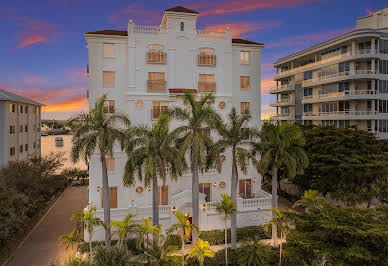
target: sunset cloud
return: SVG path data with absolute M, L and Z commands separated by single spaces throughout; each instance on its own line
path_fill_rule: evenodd
M 88 108 L 88 101 L 86 97 L 87 96 L 77 96 L 54 104 L 50 104 L 42 108 L 42 112 L 48 113 L 53 112 L 75 112 L 85 110 Z
M 225 31 L 228 26 L 231 29 L 232 33 L 232 37 L 236 38 L 241 37 L 246 33 L 264 29 L 274 27 L 281 25 L 281 21 L 273 21 L 275 22 L 267 23 L 245 22 L 238 22 L 226 24 L 222 24 L 210 25 L 205 28 L 205 30 L 216 31 Z
M 271 79 L 265 79 L 261 80 L 261 93 L 264 94 L 268 93 L 271 90 L 275 88 L 276 84 L 276 83 L 273 79 L 269 78 Z
M 37 19 L 30 19 L 22 18 L 24 19 L 19 19 L 18 26 L 20 26 L 23 30 L 19 33 L 17 37 L 18 39 L 18 43 L 17 48 L 24 48 L 31 45 L 41 43 L 47 42 L 54 39 L 56 35 L 55 31 L 53 26 L 42 21 Z
M 112 24 L 120 24 L 125 21 L 128 21 L 130 18 L 135 20 L 140 18 L 142 22 L 151 24 L 160 23 L 160 21 L 162 13 L 159 11 L 154 11 L 149 8 L 143 8 L 136 3 L 133 3 L 128 6 L 123 8 L 122 8 L 118 11 L 111 13 L 108 17 L 108 21 Z

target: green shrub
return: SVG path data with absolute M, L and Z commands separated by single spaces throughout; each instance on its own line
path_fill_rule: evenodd
M 181 246 L 181 237 L 179 235 L 175 234 L 169 234 L 167 237 L 167 241 L 166 239 L 167 244 L 173 246 L 177 246 L 180 250 Z
M 109 265 L 122 266 L 132 265 L 129 261 L 131 257 L 131 254 L 126 252 L 124 249 L 120 249 L 114 246 L 110 249 L 109 250 L 104 247 L 106 246 L 101 245 L 97 245 L 93 251 L 93 265 L 98 266 L 105 266 Z

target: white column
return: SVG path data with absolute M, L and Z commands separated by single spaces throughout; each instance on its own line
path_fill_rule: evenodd
M 128 87 L 133 90 L 136 88 L 136 43 L 134 34 L 134 30 L 135 24 L 134 24 L 131 19 L 128 24 Z

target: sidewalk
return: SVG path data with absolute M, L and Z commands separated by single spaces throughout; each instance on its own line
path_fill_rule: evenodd
M 81 210 L 88 204 L 88 191 L 86 186 L 69 187 L 58 199 L 29 234 L 21 245 L 16 251 L 7 265 L 12 266 L 45 266 L 52 259 L 54 259 L 69 255 L 71 251 L 66 251 L 64 247 L 59 247 L 58 236 L 69 233 L 73 230 L 73 223 L 70 219 L 71 214 L 75 211 Z

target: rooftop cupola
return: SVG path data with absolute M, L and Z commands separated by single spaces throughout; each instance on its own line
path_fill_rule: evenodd
M 196 24 L 197 18 L 199 14 L 198 12 L 181 6 L 175 6 L 177 7 L 170 8 L 165 10 L 161 23 L 161 27 L 168 28 L 169 31 L 184 32 L 189 32 L 196 31 Z

